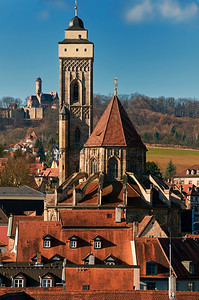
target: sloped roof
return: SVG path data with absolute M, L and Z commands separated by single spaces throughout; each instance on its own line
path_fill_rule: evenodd
M 62 209 L 64 210 L 60 210 L 60 215 L 62 226 L 66 228 L 67 226 L 68 228 L 75 227 L 77 228 L 82 227 L 100 227 L 98 228 L 106 227 L 110 228 L 111 227 L 130 227 L 126 225 L 126 224 L 123 213 L 122 212 L 122 216 L 121 223 L 116 223 L 115 218 L 115 210 L 97 210 L 93 209 L 88 211 L 87 209 L 75 210 L 68 210 Z
M 131 244 L 130 242 L 132 238 L 132 229 L 127 227 L 99 228 L 78 228 L 75 226 L 72 228 L 62 228 L 61 222 L 51 221 L 35 221 L 34 226 L 32 222 L 26 221 L 19 221 L 17 260 L 19 262 L 31 261 L 31 258 L 35 256 L 38 252 L 49 261 L 54 255 L 59 255 L 66 258 L 68 264 L 82 264 L 82 260 L 87 254 L 92 252 L 98 260 L 102 262 L 110 254 L 117 258 L 119 264 L 126 264 L 133 265 L 132 257 Z M 101 249 L 94 249 L 92 238 L 98 234 L 101 236 L 103 245 Z M 52 247 L 47 249 L 43 247 L 43 236 L 47 235 L 48 233 L 53 237 L 52 242 Z M 75 250 L 70 248 L 69 239 L 74 233 L 78 238 L 78 249 Z M 73 213 L 72 216 L 76 219 L 78 219 L 78 213 L 76 218 Z M 121 240 L 121 235 L 122 237 L 122 243 Z M 73 211 L 69 211 L 69 213 Z
M 148 262 L 152 261 L 157 262 L 158 266 L 157 275 L 153 275 L 152 277 L 155 278 L 168 278 L 169 272 L 169 261 L 164 252 L 160 246 L 160 245 L 157 238 L 135 238 L 135 245 L 136 249 L 137 261 L 138 265 L 140 265 L 140 275 L 142 278 L 145 277 L 150 277 L 152 276 L 146 274 L 146 262 Z
M 105 182 L 104 183 L 102 191 L 102 204 L 103 206 L 116 207 L 120 204 L 123 204 L 123 186 L 122 182 L 117 181 L 113 182 L 107 182 L 109 181 Z M 77 206 L 94 206 L 98 207 L 98 181 L 94 181 L 89 183 L 85 191 L 84 197 L 77 203 Z M 128 183 L 127 185 L 128 197 L 128 206 L 146 208 L 148 208 L 148 204 L 141 198 L 139 189 L 136 185 L 132 185 Z M 59 206 L 73 206 L 73 191 L 72 189 L 68 191 L 67 195 L 67 199 L 66 199 L 60 203 L 59 202 Z M 82 185 L 78 185 L 76 188 L 78 191 L 78 188 Z
M 8 218 L 1 208 L 0 209 L 0 225 L 8 224 Z
M 125 110 L 122 105 L 117 96 L 114 96 L 110 102 L 104 113 L 100 119 L 96 127 L 84 146 L 87 147 L 100 146 L 98 147 L 109 146 L 125 146 L 138 148 L 142 148 L 147 149 L 141 140 L 139 135 L 135 129 Z
M 16 187 L 0 187 L 0 199 L 15 199 L 18 197 L 24 198 L 24 197 L 28 199 L 33 198 L 40 200 L 40 199 L 43 200 L 45 196 L 44 194 L 36 190 L 25 185 L 24 186 Z
M 35 216 L 19 215 L 14 215 L 13 218 L 12 229 L 11 236 L 15 236 L 17 223 L 20 221 L 30 221 L 34 222 L 39 221 L 43 221 L 44 217 L 42 216 Z

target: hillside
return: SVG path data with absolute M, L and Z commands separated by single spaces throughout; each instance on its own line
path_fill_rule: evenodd
M 158 98 L 151 98 L 143 95 L 133 94 L 131 95 L 120 95 L 119 98 L 127 112 L 138 132 L 141 136 L 144 143 L 175 147 L 178 146 L 189 148 L 199 148 L 199 101 L 191 99 L 182 99 L 166 98 L 162 97 Z M 46 109 L 44 120 L 40 121 L 20 120 L 21 121 L 10 120 L 6 124 L 6 120 L 0 119 L 0 144 L 6 144 L 6 146 L 24 139 L 26 135 L 34 130 L 42 139 L 45 146 L 52 135 L 58 143 L 58 110 L 50 109 Z M 108 104 L 111 97 L 100 95 L 94 95 L 94 126 L 95 126 Z

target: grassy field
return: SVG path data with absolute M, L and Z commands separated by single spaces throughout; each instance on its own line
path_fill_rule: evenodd
M 178 172 L 187 168 L 190 167 L 195 164 L 199 164 L 199 150 L 191 150 L 179 149 L 159 148 L 152 148 L 148 147 L 147 155 L 146 160 L 149 161 L 154 161 L 159 167 L 162 172 L 165 168 L 165 167 L 171 158 L 173 160 L 172 161 L 177 168 L 177 172 Z

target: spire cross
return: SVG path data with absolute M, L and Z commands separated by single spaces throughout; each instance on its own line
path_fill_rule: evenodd
M 75 16 L 77 16 L 77 0 L 75 0 Z
M 118 86 L 117 82 L 117 78 L 115 76 L 114 82 L 115 90 L 115 94 L 113 95 L 117 96 L 117 86 Z

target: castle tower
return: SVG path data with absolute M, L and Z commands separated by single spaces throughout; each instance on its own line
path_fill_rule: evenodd
M 93 71 L 94 49 L 94 45 L 88 39 L 88 32 L 84 27 L 83 21 L 77 16 L 77 7 L 75 7 L 75 17 L 70 21 L 68 29 L 65 30 L 65 39 L 59 43 L 60 80 L 60 100 L 59 107 L 60 111 L 59 126 L 59 145 L 60 149 L 59 172 L 59 176 L 60 184 L 64 182 L 66 178 L 74 172 L 79 171 L 79 154 L 84 144 L 92 132 L 93 116 Z M 62 115 L 65 112 L 67 116 Z
M 40 77 L 39 76 L 36 80 L 36 94 L 40 94 L 42 91 L 42 81 Z

